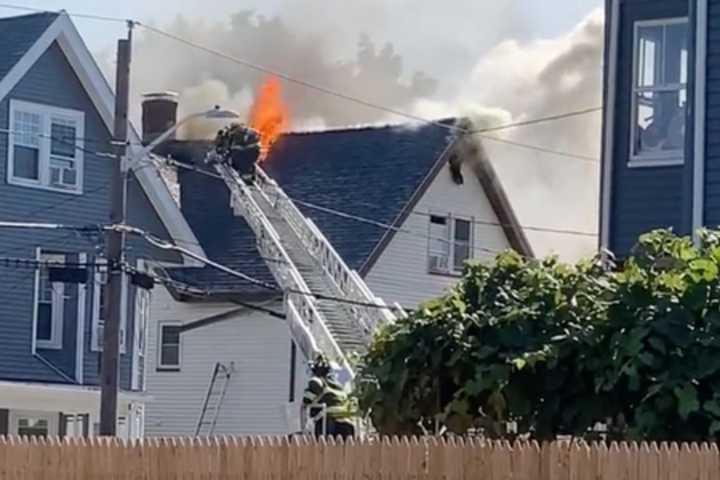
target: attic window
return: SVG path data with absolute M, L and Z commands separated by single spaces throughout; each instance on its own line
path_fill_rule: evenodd
M 10 100 L 10 128 L 8 136 L 8 182 L 15 185 L 39 188 L 61 192 L 78 194 L 82 193 L 83 173 L 83 160 L 84 112 L 15 100 Z
M 429 269 L 430 273 L 451 274 L 461 273 L 466 261 L 472 258 L 472 226 L 472 220 L 450 216 L 430 215 L 429 228 L 428 251 Z

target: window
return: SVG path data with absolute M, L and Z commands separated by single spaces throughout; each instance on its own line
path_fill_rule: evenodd
M 89 414 L 63 414 L 60 418 L 60 422 L 64 422 L 64 426 L 61 426 L 61 431 L 64 427 L 65 437 L 68 438 L 84 438 L 88 436 L 89 418 Z
M 150 303 L 150 292 L 147 290 L 136 286 L 135 291 L 135 295 L 136 301 L 135 308 L 136 324 L 135 337 L 137 344 L 137 349 L 139 357 L 143 357 L 145 353 L 146 335 L 146 331 L 149 317 Z
M 470 253 L 471 247 L 471 222 L 463 219 L 454 219 L 454 233 L 453 256 L 453 266 L 456 271 L 462 271 L 465 262 L 471 257 Z
M 456 273 L 461 272 L 465 262 L 472 257 L 472 221 L 465 219 L 435 215 L 430 215 L 429 236 L 429 270 L 434 273 Z
M 449 269 L 450 245 L 449 239 L 450 239 L 449 219 L 445 217 L 431 215 L 430 219 L 429 240 L 429 255 L 430 263 L 429 267 L 431 272 L 447 272 Z
M 145 352 L 146 346 L 147 325 L 148 325 L 150 309 L 150 291 L 139 287 L 135 287 L 135 311 L 134 334 L 134 341 L 133 348 L 134 354 L 132 366 L 132 377 L 131 388 L 134 390 L 142 390 L 144 385 Z
M 58 414 L 54 414 L 42 412 L 33 412 L 11 411 L 10 418 L 10 434 L 22 436 L 45 437 L 57 435 L 57 424 Z
M 9 136 L 8 161 L 8 181 L 13 184 L 36 187 L 71 193 L 82 193 L 83 144 L 84 128 L 84 113 L 77 111 L 69 110 L 15 100 L 10 101 L 10 112 L 11 132 Z
M 688 24 L 685 18 L 645 21 L 635 23 L 633 90 L 632 96 L 631 164 L 644 165 L 673 164 L 682 163 L 684 157 L 687 105 L 688 57 Z
M 102 351 L 104 338 L 104 328 L 107 311 L 106 291 L 107 275 L 106 268 L 102 267 L 96 271 L 94 279 L 93 310 L 93 317 L 91 345 L 93 351 Z M 120 329 L 120 352 L 124 354 L 126 350 L 127 312 L 127 275 L 122 275 L 122 286 L 121 301 L 122 309 Z M 100 265 L 106 265 L 106 261 L 102 259 L 97 259 L 96 263 Z
M 50 282 L 49 277 L 49 271 L 46 267 L 37 269 L 35 296 L 35 332 L 36 346 L 39 348 L 58 349 L 62 348 L 62 338 L 64 307 L 64 283 Z M 44 253 L 38 250 L 37 258 L 42 262 L 62 264 L 66 262 L 64 255 Z
M 181 354 L 180 325 L 176 324 L 166 324 L 159 324 L 159 356 L 158 367 L 160 370 L 165 369 L 176 370 L 180 369 Z

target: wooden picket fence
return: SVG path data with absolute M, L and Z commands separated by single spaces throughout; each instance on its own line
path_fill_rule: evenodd
M 499 480 L 720 480 L 720 455 L 716 445 L 638 444 L 592 444 L 557 442 L 548 444 L 426 439 L 373 439 L 346 443 L 324 440 L 272 438 L 168 439 L 131 443 L 109 440 L 32 440 L 0 437 L 0 480 L 15 479 L 81 480 L 86 479 L 171 479 L 202 480 L 229 479 L 317 480 L 366 479 L 391 480 L 460 479 Z

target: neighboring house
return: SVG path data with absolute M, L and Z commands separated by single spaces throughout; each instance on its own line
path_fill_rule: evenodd
M 401 125 L 284 134 L 262 166 L 327 237 L 345 262 L 360 274 L 376 296 L 411 309 L 442 293 L 457 281 L 465 260 L 486 260 L 511 246 L 526 255 L 533 255 L 493 169 L 477 145 L 462 146 L 448 129 L 434 125 L 415 126 Z M 193 435 L 217 362 L 231 371 L 214 434 L 288 433 L 297 430 L 307 362 L 293 343 L 286 323 L 282 320 L 283 302 L 277 293 L 207 267 L 167 269 L 167 273 L 178 284 L 167 289 L 155 288 L 148 348 L 148 392 L 154 400 L 147 407 L 147 435 Z M 265 282 L 274 283 L 266 260 L 259 255 L 253 234 L 243 218 L 232 214 L 229 191 L 221 180 L 191 170 L 178 169 L 181 209 L 209 258 Z M 210 143 L 177 141 L 166 144 L 163 153 L 176 161 L 200 167 Z M 459 185 L 458 170 L 462 172 L 463 182 Z
M 714 139 L 720 120 L 720 85 L 717 74 L 720 66 L 720 27 L 716 20 L 720 17 L 720 0 L 607 0 L 606 5 L 605 117 L 603 133 L 603 175 L 601 205 L 601 245 L 613 251 L 621 258 L 626 256 L 640 234 L 656 228 L 673 228 L 678 234 L 689 234 L 703 226 L 717 226 L 720 222 L 720 144 Z
M 0 19 L 0 209 L 1 221 L 98 225 L 109 222 L 111 172 L 113 163 L 111 137 L 114 108 L 114 95 L 67 14 L 43 13 Z M 51 282 L 48 269 L 7 262 L 0 264 L 0 420 L 0 434 L 69 435 L 82 436 L 93 435 L 99 420 L 99 366 L 103 324 L 103 273 L 92 267 L 79 283 Z M 149 292 L 130 285 L 124 278 L 120 366 L 119 431 L 122 436 L 135 437 L 143 434 L 145 358 L 145 326 L 149 312 Z M 87 235 L 69 231 L 4 228 L 0 230 L 0 256 L 33 259 L 77 266 L 102 264 L 103 234 Z M 198 245 L 157 172 L 150 168 L 141 168 L 130 174 L 128 189 L 128 222 L 163 238 Z M 133 238 L 127 242 L 128 261 L 142 269 L 146 261 L 183 262 L 177 255 L 151 250 L 145 243 Z

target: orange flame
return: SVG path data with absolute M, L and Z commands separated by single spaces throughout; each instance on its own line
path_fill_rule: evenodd
M 279 80 L 274 77 L 268 77 L 260 87 L 250 112 L 250 126 L 259 132 L 261 140 L 261 160 L 265 159 L 271 147 L 277 140 L 288 124 L 289 116 L 289 111 L 282 98 L 282 86 Z

